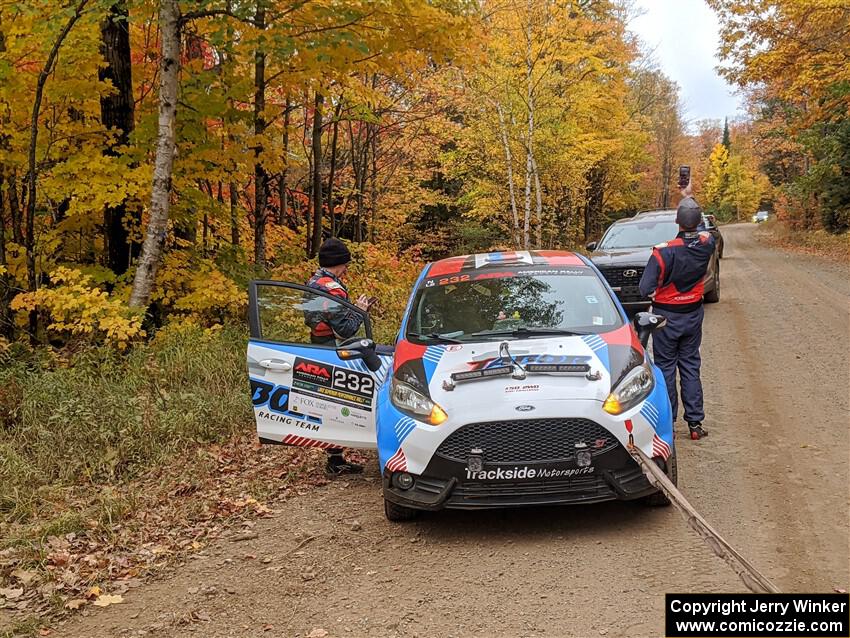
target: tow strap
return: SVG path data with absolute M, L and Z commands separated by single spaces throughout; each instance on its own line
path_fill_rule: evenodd
M 728 564 L 749 590 L 755 593 L 780 593 L 779 589 L 765 576 L 738 552 L 700 515 L 671 481 L 659 466 L 636 446 L 630 445 L 628 449 L 643 471 L 651 485 L 664 493 L 675 507 L 680 511 L 688 524 L 704 541 L 714 553 Z

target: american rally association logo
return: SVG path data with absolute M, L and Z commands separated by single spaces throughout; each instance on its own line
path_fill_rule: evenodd
M 302 380 L 323 385 L 329 385 L 331 380 L 331 372 L 329 367 L 317 362 L 308 361 L 300 358 L 296 358 L 293 377 Z

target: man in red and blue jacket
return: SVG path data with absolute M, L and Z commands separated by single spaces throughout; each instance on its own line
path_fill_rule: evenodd
M 702 221 L 702 211 L 694 199 L 688 195 L 679 203 L 676 218 L 680 231 L 675 238 L 655 247 L 639 284 L 641 294 L 652 299 L 653 312 L 666 317 L 666 326 L 653 334 L 653 348 L 654 360 L 664 374 L 674 420 L 678 415 L 677 368 L 680 376 L 684 419 L 688 424 L 691 438 L 697 440 L 709 434 L 701 425 L 705 417 L 703 405 L 703 392 L 700 377 L 700 349 L 704 313 L 703 302 L 703 283 L 715 246 L 715 239 L 707 232 L 697 230 Z
M 348 289 L 342 281 L 351 261 L 351 252 L 341 240 L 332 237 L 323 242 L 318 253 L 320 267 L 306 283 L 308 287 L 319 290 L 353 304 L 365 311 L 369 311 L 369 302 L 366 296 L 362 295 L 354 302 L 350 301 Z M 344 340 L 355 335 L 363 322 L 362 316 L 341 306 L 325 303 L 321 309 L 310 309 L 305 314 L 305 320 L 311 328 L 311 344 L 336 346 L 337 338 Z
M 336 304 L 325 298 L 317 297 L 305 306 L 316 306 L 305 310 L 305 321 L 310 328 L 310 339 L 312 344 L 336 347 L 337 339 L 344 340 L 356 335 L 363 322 L 363 316 L 342 305 Z M 350 304 L 349 292 L 341 280 L 347 272 L 351 259 L 351 254 L 347 246 L 339 239 L 332 237 L 323 242 L 318 252 L 319 268 L 306 283 L 308 287 L 324 292 Z M 348 461 L 343 457 L 343 448 L 329 448 L 326 469 L 329 474 L 360 473 L 363 469 L 362 465 Z M 361 295 L 353 304 L 367 313 L 371 304 L 365 295 Z

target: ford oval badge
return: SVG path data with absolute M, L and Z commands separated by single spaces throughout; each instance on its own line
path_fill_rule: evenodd
M 535 407 L 531 405 L 520 405 L 515 408 L 515 410 L 523 412 L 534 411 Z

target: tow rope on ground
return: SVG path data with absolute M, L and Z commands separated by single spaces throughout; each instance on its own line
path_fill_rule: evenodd
M 776 586 L 728 543 L 693 507 L 657 464 L 636 446 L 631 445 L 629 451 L 641 467 L 651 485 L 662 491 L 682 514 L 690 527 L 702 538 L 712 551 L 732 568 L 749 590 L 755 593 L 781 593 Z

